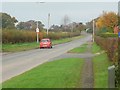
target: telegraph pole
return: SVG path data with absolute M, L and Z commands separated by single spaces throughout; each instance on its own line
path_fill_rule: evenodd
M 49 28 L 50 18 L 50 12 L 48 15 L 48 23 L 47 34 L 48 35 Z
M 37 26 L 36 30 L 37 36 L 37 43 L 39 43 L 39 34 L 38 36 L 39 33 L 38 22 L 37 20 Z

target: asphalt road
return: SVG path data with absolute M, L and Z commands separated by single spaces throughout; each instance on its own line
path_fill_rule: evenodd
M 2 55 L 2 71 L 1 70 L 0 73 L 2 72 L 2 78 L 2 82 L 22 73 L 31 69 L 34 67 L 35 67 L 54 58 L 66 53 L 68 51 L 83 44 L 89 40 L 91 40 L 91 35 L 86 35 L 85 37 L 80 39 L 76 40 L 66 43 L 53 46 L 53 48 L 51 49 L 37 49 L 26 51 L 15 53 L 8 54 L 6 55 Z

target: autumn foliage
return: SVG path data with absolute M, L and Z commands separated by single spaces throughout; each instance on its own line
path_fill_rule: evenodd
M 109 31 L 107 32 L 113 32 L 113 30 L 114 26 L 118 24 L 118 17 L 116 13 L 112 12 L 103 12 L 103 13 L 98 19 L 96 22 L 97 29 L 100 30 L 103 28 L 105 28 Z

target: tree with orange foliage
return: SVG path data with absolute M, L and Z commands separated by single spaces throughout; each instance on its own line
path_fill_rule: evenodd
M 103 13 L 98 19 L 96 23 L 97 28 L 100 29 L 104 28 L 105 27 L 108 31 L 111 30 L 112 30 L 113 33 L 114 31 L 113 29 L 114 27 L 115 26 L 118 24 L 118 17 L 116 13 L 112 12 L 103 12 Z

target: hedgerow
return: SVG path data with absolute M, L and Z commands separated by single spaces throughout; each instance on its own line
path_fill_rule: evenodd
M 36 33 L 32 31 L 18 30 L 3 30 L 2 33 L 2 43 L 15 43 L 28 42 L 32 42 L 36 40 Z
M 13 43 L 11 44 L 18 43 L 31 42 L 35 42 L 36 40 L 36 36 L 37 38 L 36 34 L 37 35 L 35 31 L 29 30 L 30 31 L 26 30 L 15 30 L 17 29 L 11 30 L 6 29 L 2 30 L 2 43 Z M 57 33 L 53 32 L 49 32 L 48 36 L 45 31 L 41 31 L 43 32 L 39 32 L 39 40 L 41 40 L 43 38 L 49 38 L 54 40 L 58 40 L 59 39 L 71 37 L 78 36 L 81 34 L 77 32 L 70 33 L 72 32 L 55 32 Z
M 107 53 L 108 56 L 111 61 L 113 61 L 113 63 L 116 63 L 118 59 L 117 60 L 118 56 L 118 51 L 117 53 L 118 49 L 118 38 L 114 37 L 104 38 L 105 37 L 95 36 L 95 40 L 97 44 L 101 46 Z

